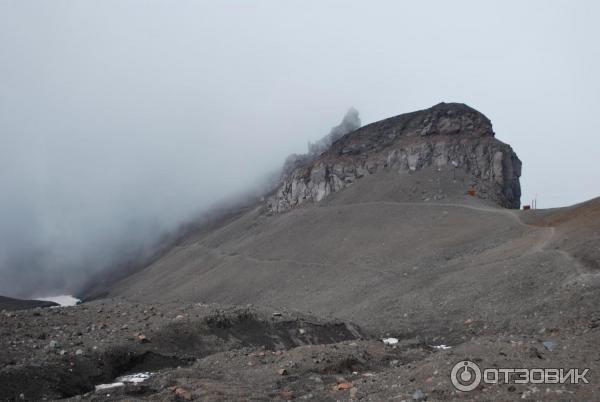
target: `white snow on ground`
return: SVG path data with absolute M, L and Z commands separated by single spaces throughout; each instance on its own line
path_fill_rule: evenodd
M 54 296 L 42 298 L 38 298 L 37 300 L 44 301 L 48 301 L 57 303 L 61 306 L 65 307 L 66 306 L 73 306 L 77 305 L 80 301 L 81 300 L 76 298 L 71 295 L 60 295 L 58 296 Z
M 149 378 L 154 373 L 148 372 L 138 373 L 134 374 L 126 375 L 119 377 L 115 380 L 117 382 L 106 384 L 100 384 L 95 386 L 95 390 L 97 391 L 109 389 L 123 386 L 127 383 L 132 384 L 137 384 L 141 383 Z
M 115 382 L 117 383 L 95 385 L 95 389 L 96 391 L 109 389 L 119 387 L 126 385 L 125 384 L 121 382 Z
M 395 338 L 389 337 L 391 338 L 386 338 L 382 339 L 383 343 L 387 345 L 394 345 L 398 344 L 399 340 L 396 338 Z
M 387 345 L 396 345 L 399 343 L 399 339 L 391 337 L 387 338 L 382 338 L 382 342 Z M 432 345 L 433 348 L 442 350 L 446 350 L 451 348 L 452 347 L 444 344 L 440 344 L 442 345 Z
M 151 372 L 141 372 L 143 373 L 138 373 L 119 377 L 116 379 L 118 382 L 129 383 L 140 383 L 144 381 L 149 378 L 152 374 Z

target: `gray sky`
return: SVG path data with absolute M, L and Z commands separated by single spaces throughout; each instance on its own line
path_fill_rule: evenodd
M 116 251 L 153 241 L 154 235 L 185 220 L 219 198 L 255 184 L 267 172 L 279 166 L 289 153 L 305 151 L 307 142 L 325 135 L 351 105 L 359 109 L 363 124 L 446 101 L 465 102 L 491 118 L 498 138 L 512 145 L 523 162 L 523 204 L 537 194 L 539 207 L 563 206 L 599 195 L 600 170 L 596 160 L 600 146 L 596 117 L 600 104 L 600 29 L 597 22 L 600 7 L 597 1 L 427 1 L 423 2 L 281 1 L 48 1 L 0 0 L 0 277 L 0 294 L 29 295 L 38 287 L 73 290 L 87 274 L 111 263 Z

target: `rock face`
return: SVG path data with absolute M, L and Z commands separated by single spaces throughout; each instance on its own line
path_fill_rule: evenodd
M 340 138 L 316 159 L 294 164 L 294 168 L 285 170 L 280 186 L 267 203 L 271 212 L 278 213 L 294 208 L 306 202 L 319 202 L 333 192 L 339 191 L 365 176 L 385 170 L 395 170 L 417 172 L 425 168 L 461 170 L 470 177 L 470 185 L 478 197 L 491 200 L 506 208 L 519 208 L 521 195 L 519 179 L 521 172 L 521 162 L 510 146 L 495 139 L 490 120 L 479 112 L 463 104 L 453 103 L 441 103 L 428 109 L 404 114 L 367 125 Z
M 284 164 L 282 171 L 283 176 L 289 175 L 296 168 L 308 165 L 318 159 L 320 155 L 328 150 L 333 143 L 337 141 L 345 135 L 360 128 L 361 124 L 358 111 L 352 107 L 347 112 L 340 124 L 334 127 L 330 130 L 329 134 L 314 143 L 308 142 L 308 152 L 305 154 L 292 154 L 288 156 Z

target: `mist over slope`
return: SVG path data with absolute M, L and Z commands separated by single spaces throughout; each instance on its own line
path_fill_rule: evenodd
M 41 132 L 0 147 L 0 159 L 6 168 L 0 170 L 0 182 L 4 183 L 0 197 L 0 295 L 24 298 L 77 293 L 102 280 L 104 273 L 124 274 L 149 262 L 191 222 L 200 222 L 214 214 L 251 202 L 269 191 L 279 177 L 283 160 L 288 151 L 302 148 L 291 145 L 290 138 L 282 138 L 274 144 L 269 137 L 270 132 L 244 137 L 229 128 L 212 128 L 205 124 L 196 129 L 184 128 L 137 127 L 125 134 L 125 126 L 115 131 L 107 127 L 86 128 L 84 134 L 57 133 L 54 138 Z M 317 144 L 331 141 L 326 126 L 312 135 L 302 134 L 299 144 L 313 141 Z M 354 110 L 353 129 L 360 125 L 358 113 Z M 331 131 L 348 130 L 343 122 Z

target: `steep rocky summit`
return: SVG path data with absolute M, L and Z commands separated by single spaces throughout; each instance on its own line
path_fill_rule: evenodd
M 490 200 L 506 208 L 519 208 L 521 195 L 519 179 L 521 172 L 521 162 L 510 146 L 496 139 L 490 120 L 481 113 L 466 105 L 455 103 L 441 103 L 428 109 L 400 115 L 367 125 L 349 133 L 338 139 L 326 150 L 316 158 L 310 158 L 295 164 L 294 169 L 285 169 L 281 183 L 275 194 L 268 201 L 268 208 L 275 213 L 283 212 L 307 202 L 319 202 L 332 193 L 344 189 L 363 177 L 383 171 L 393 171 L 415 173 L 425 169 L 436 171 L 460 171 L 463 175 L 463 182 L 467 184 L 468 190 L 472 190 L 480 198 Z

